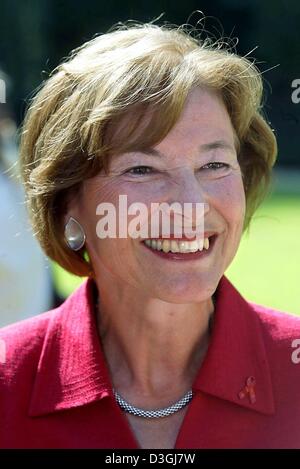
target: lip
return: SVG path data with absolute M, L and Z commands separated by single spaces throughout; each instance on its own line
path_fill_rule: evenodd
M 151 248 L 144 243 L 142 243 L 145 248 L 152 253 L 166 260 L 179 261 L 190 261 L 194 260 L 203 259 L 209 257 L 213 250 L 217 239 L 217 235 L 213 235 L 210 241 L 209 250 L 204 249 L 201 251 L 197 251 L 193 253 L 174 253 L 170 252 L 166 253 L 162 251 L 158 251 Z M 169 238 L 156 238 L 159 239 L 171 239 Z M 150 239 L 155 239 L 154 237 Z

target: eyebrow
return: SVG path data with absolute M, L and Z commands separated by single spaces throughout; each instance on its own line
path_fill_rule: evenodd
M 200 145 L 199 150 L 202 151 L 206 152 L 211 151 L 217 149 L 221 149 L 230 150 L 230 151 L 235 153 L 236 152 L 236 148 L 231 144 L 224 140 L 216 140 L 216 141 Z M 154 148 L 151 147 L 140 151 L 140 153 L 157 157 L 162 158 L 164 158 L 165 155 L 158 150 Z

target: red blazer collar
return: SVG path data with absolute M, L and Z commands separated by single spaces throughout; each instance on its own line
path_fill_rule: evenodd
M 266 414 L 273 414 L 275 411 L 270 369 L 264 343 L 262 326 L 258 315 L 250 304 L 240 294 L 224 275 L 218 285 L 213 329 L 209 346 L 204 362 L 194 382 L 194 388 L 204 392 L 229 401 L 240 406 Z M 251 398 L 250 393 L 251 389 L 247 388 L 247 380 L 255 378 L 255 383 L 252 387 L 255 403 Z
M 84 405 L 113 395 L 111 382 L 98 336 L 94 308 L 94 298 L 96 286 L 92 279 L 88 279 L 58 308 L 53 311 L 45 336 L 32 393 L 29 411 L 29 416 L 37 416 Z M 203 363 L 194 382 L 193 389 L 253 410 L 267 414 L 274 414 L 274 401 L 269 367 L 264 344 L 262 328 L 257 314 L 246 300 L 242 297 L 224 275 L 218 284 L 214 321 L 210 345 Z M 255 403 L 250 401 L 250 396 L 245 387 L 248 377 L 255 377 Z M 240 391 L 244 391 L 244 397 L 239 397 Z
M 112 394 L 111 382 L 108 373 L 107 368 L 98 337 L 94 307 L 95 282 L 91 279 L 87 279 L 78 289 L 73 292 L 61 306 L 53 311 L 45 336 L 33 389 L 29 412 L 29 416 L 37 416 L 60 410 L 68 409 L 90 403 Z

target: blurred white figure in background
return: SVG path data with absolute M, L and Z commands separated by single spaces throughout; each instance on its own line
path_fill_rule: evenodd
M 53 296 L 51 272 L 49 262 L 41 250 L 33 235 L 26 210 L 24 194 L 18 174 L 18 147 L 16 135 L 17 129 L 13 119 L 9 115 L 6 104 L 0 103 L 0 110 L 0 327 L 48 310 L 53 306 Z

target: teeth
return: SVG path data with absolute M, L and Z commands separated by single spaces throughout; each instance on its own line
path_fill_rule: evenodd
M 179 247 L 177 241 L 173 240 L 171 240 L 171 252 L 174 253 L 178 253 L 179 251 Z
M 157 250 L 161 250 L 162 248 L 162 241 L 161 240 L 157 240 L 156 244 L 156 248 Z
M 191 242 L 187 241 L 184 241 L 182 247 L 183 248 L 182 252 L 195 252 L 198 250 L 202 251 L 203 247 L 203 242 L 200 240 L 195 240 Z
M 210 239 L 206 238 L 204 240 L 204 247 L 207 251 L 209 248 L 209 240 Z
M 202 239 L 198 239 L 198 248 L 201 252 L 203 250 L 204 242 L 204 240 Z
M 204 240 L 202 239 L 191 241 L 179 241 L 163 239 L 159 240 L 149 240 L 151 239 L 143 240 L 145 244 L 155 250 L 161 250 L 166 253 L 170 251 L 173 253 L 184 253 L 195 252 L 199 250 L 201 251 L 204 249 L 209 250 L 209 239 L 204 237 Z
M 166 253 L 168 253 L 170 249 L 170 241 L 168 240 L 163 240 L 162 243 L 162 250 Z

